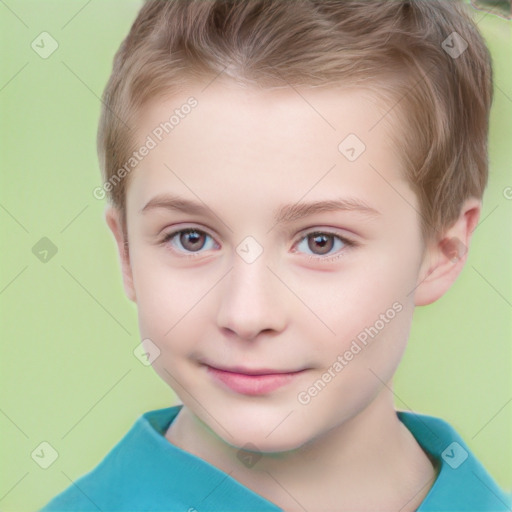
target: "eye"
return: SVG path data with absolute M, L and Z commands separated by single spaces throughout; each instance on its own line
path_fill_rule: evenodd
M 307 250 L 312 251 L 313 254 L 310 253 L 309 259 L 324 261 L 331 261 L 342 256 L 344 252 L 343 249 L 349 247 L 355 246 L 356 244 L 350 240 L 333 233 L 319 231 L 315 231 L 307 234 L 307 235 L 301 238 L 297 246 L 302 251 Z M 336 249 L 333 254 L 333 249 Z
M 193 228 L 189 228 L 165 234 L 162 244 L 166 245 L 169 244 L 174 251 L 192 255 L 201 251 L 201 249 L 209 250 L 216 247 L 216 244 L 212 237 L 203 231 Z
M 356 246 L 356 243 L 346 238 L 334 233 L 319 231 L 314 231 L 303 236 L 296 245 L 299 250 L 292 251 L 297 252 L 310 251 L 308 259 L 326 262 L 337 259 L 345 253 L 344 249 L 349 247 Z M 187 228 L 166 234 L 161 242 L 162 245 L 169 245 L 173 251 L 187 257 L 199 256 L 203 252 L 214 249 L 219 248 L 213 237 L 201 230 L 196 228 Z

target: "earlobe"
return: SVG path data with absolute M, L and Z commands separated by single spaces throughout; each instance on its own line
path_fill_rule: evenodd
M 418 281 L 414 296 L 416 306 L 427 305 L 434 302 L 444 295 L 453 284 L 461 272 L 466 262 L 472 234 L 477 225 L 481 210 L 481 200 L 472 198 L 465 201 L 462 208 L 459 217 L 451 227 L 429 244 L 426 250 L 421 268 L 418 277 Z
M 128 247 L 128 243 L 125 237 L 120 216 L 120 212 L 115 208 L 109 205 L 105 211 L 105 220 L 114 236 L 118 251 L 119 259 L 121 267 L 123 283 L 127 297 L 134 302 L 136 302 L 136 297 L 133 282 L 133 277 Z

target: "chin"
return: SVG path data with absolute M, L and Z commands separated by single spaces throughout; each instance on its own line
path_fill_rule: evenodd
M 288 438 L 281 437 L 276 435 L 275 439 L 270 440 L 265 434 L 258 433 L 253 436 L 245 436 L 242 438 L 238 438 L 224 439 L 229 445 L 239 450 L 241 450 L 267 454 L 280 453 L 291 451 L 294 451 L 300 448 L 308 440 L 291 440 Z
M 274 453 L 290 451 L 298 449 L 309 440 L 304 429 L 304 424 L 301 428 L 290 421 L 285 427 L 286 420 L 281 424 L 282 416 L 277 420 L 273 418 L 265 422 L 260 418 L 256 420 L 244 415 L 242 423 L 239 418 L 234 419 L 230 418 L 224 418 L 221 423 L 227 429 L 225 430 L 215 424 L 209 424 L 210 428 L 229 445 L 237 449 L 269 453 Z M 226 430 L 232 435 L 227 434 Z

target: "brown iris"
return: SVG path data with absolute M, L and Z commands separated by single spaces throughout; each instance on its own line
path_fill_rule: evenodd
M 316 254 L 324 254 L 329 253 L 332 249 L 334 243 L 332 235 L 329 235 L 321 233 L 315 233 L 308 235 L 308 248 L 312 250 Z M 315 252 L 319 248 L 321 252 Z
M 195 251 L 199 250 L 204 246 L 206 235 L 195 230 L 184 230 L 180 235 L 180 242 L 185 249 L 189 251 Z

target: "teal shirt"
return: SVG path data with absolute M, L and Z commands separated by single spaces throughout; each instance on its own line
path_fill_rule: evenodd
M 128 432 L 94 469 L 82 476 L 42 508 L 40 512 L 85 511 L 104 511 L 231 512 L 283 512 L 280 508 L 243 485 L 227 474 L 202 459 L 183 450 L 168 442 L 165 436 L 167 429 L 183 406 L 179 405 L 144 413 Z M 501 490 L 453 428 L 446 422 L 438 418 L 409 412 L 397 411 L 398 418 L 410 431 L 422 448 L 440 462 L 440 470 L 435 482 L 417 512 L 494 511 L 511 511 L 510 497 Z

